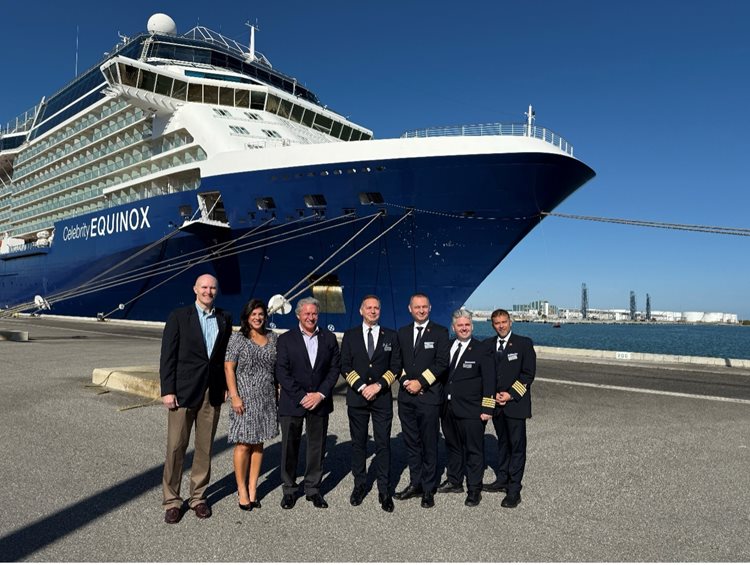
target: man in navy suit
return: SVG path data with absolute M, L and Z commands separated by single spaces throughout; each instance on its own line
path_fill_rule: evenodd
M 495 351 L 496 367 L 496 409 L 493 418 L 493 424 L 497 434 L 499 451 L 499 472 L 496 481 L 485 487 L 488 492 L 506 491 L 506 495 L 501 503 L 502 507 L 511 508 L 516 507 L 521 501 L 522 480 L 525 468 L 527 440 L 526 431 L 526 419 L 531 418 L 531 385 L 534 379 L 536 368 L 536 356 L 532 340 L 511 332 L 512 321 L 508 312 L 502 309 L 496 309 L 490 317 L 497 336 L 487 339 L 486 343 Z
M 398 334 L 403 363 L 398 400 L 399 414 L 408 461 L 410 482 L 405 489 L 395 494 L 394 498 L 404 500 L 418 496 L 422 497 L 421 505 L 424 509 L 433 507 L 437 478 L 437 462 L 439 427 L 439 415 L 442 398 L 443 383 L 449 362 L 449 340 L 447 328 L 428 320 L 431 308 L 429 297 L 418 292 L 411 297 L 409 307 L 414 322 L 399 329 Z
M 341 372 L 349 386 L 347 390 L 347 406 L 352 447 L 352 471 L 354 478 L 354 487 L 349 502 L 354 506 L 360 505 L 366 494 L 366 463 L 369 420 L 372 415 L 375 446 L 374 464 L 377 470 L 377 484 L 381 508 L 387 512 L 392 512 L 394 507 L 390 491 L 390 439 L 393 415 L 393 401 L 390 387 L 401 370 L 401 355 L 396 331 L 379 326 L 381 304 L 379 298 L 368 294 L 362 301 L 360 309 L 363 323 L 344 332 L 341 349 Z
M 190 497 L 187 503 L 199 519 L 211 517 L 211 510 L 205 499 L 205 491 L 209 483 L 211 468 L 211 452 L 222 405 L 225 399 L 226 385 L 224 374 L 224 363 L 227 345 L 232 331 L 231 314 L 213 306 L 218 290 L 218 281 L 211 275 L 205 274 L 197 278 L 193 290 L 196 297 L 195 303 L 175 310 L 170 314 L 165 325 L 161 344 L 160 373 L 162 401 L 168 412 L 167 450 L 162 483 L 166 522 L 172 524 L 179 522 L 183 502 L 180 493 L 183 462 L 193 427 L 195 428 L 194 455 L 190 479 Z
M 444 389 L 444 400 L 441 418 L 448 456 L 447 479 L 438 488 L 438 493 L 454 493 L 463 492 L 462 479 L 466 473 L 468 494 L 464 503 L 468 506 L 477 506 L 481 500 L 482 480 L 484 472 L 484 433 L 486 422 L 492 419 L 495 403 L 496 378 L 492 351 L 486 344 L 472 337 L 473 327 L 471 312 L 460 308 L 452 315 L 452 323 L 456 338 L 451 345 L 448 376 Z
M 278 411 L 282 434 L 281 474 L 283 485 L 282 509 L 290 509 L 295 505 L 298 486 L 296 480 L 298 457 L 303 424 L 306 430 L 307 444 L 304 489 L 307 498 L 316 508 L 328 508 L 327 503 L 320 492 L 323 471 L 322 466 L 324 457 L 329 415 L 333 410 L 332 392 L 339 376 L 340 364 L 340 354 L 336 336 L 326 329 L 318 326 L 319 303 L 315 298 L 310 297 L 299 300 L 295 312 L 300 324 L 280 336 L 277 342 L 276 378 L 281 386 Z

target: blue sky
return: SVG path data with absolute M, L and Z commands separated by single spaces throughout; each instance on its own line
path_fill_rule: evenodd
M 32 4 L 4 2 L 0 46 L 0 119 L 4 124 L 74 78 L 77 27 L 79 39 L 79 72 L 91 66 L 117 42 L 117 33 L 132 34 L 144 30 L 152 12 L 171 14 L 181 33 L 199 23 L 245 43 L 249 33 L 243 22 L 257 20 L 260 26 L 256 47 L 279 69 L 306 84 L 330 107 L 373 130 L 378 138 L 398 136 L 405 130 L 438 125 L 523 121 L 528 103 L 535 105 L 538 125 L 552 129 L 574 145 L 576 156 L 596 170 L 598 176 L 560 205 L 558 213 L 748 228 L 750 149 L 750 70 L 749 2 L 740 1 L 513 1 L 380 0 L 376 2 L 325 0 L 315 2 L 145 1 L 109 4 L 89 0 L 61 2 L 38 0 Z M 560 306 L 580 306 L 581 282 L 588 285 L 590 308 L 629 308 L 629 291 L 634 290 L 641 309 L 649 292 L 653 310 L 700 310 L 733 312 L 749 319 L 750 238 L 641 228 L 549 217 L 519 245 L 471 297 L 469 306 L 485 308 L 546 299 Z

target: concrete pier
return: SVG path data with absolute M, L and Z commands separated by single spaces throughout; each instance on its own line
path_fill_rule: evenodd
M 158 362 L 161 328 L 157 328 L 44 319 L 9 320 L 3 327 L 30 333 L 28 343 L 0 342 L 0 409 L 4 518 L 0 523 L 0 557 L 6 561 L 697 561 L 750 561 L 750 376 L 750 369 L 677 363 L 667 364 L 596 362 L 554 359 L 541 355 L 533 393 L 534 417 L 529 423 L 529 453 L 521 506 L 512 510 L 500 508 L 501 494 L 485 493 L 478 508 L 464 507 L 464 495 L 437 495 L 434 509 L 422 510 L 417 499 L 398 503 L 393 514 L 383 513 L 372 490 L 359 508 L 347 502 L 353 485 L 349 468 L 351 453 L 342 382 L 337 388 L 331 420 L 323 490 L 331 508 L 319 511 L 302 498 L 290 512 L 280 509 L 280 436 L 266 445 L 259 493 L 264 507 L 248 513 L 238 510 L 232 466 L 232 446 L 227 444 L 228 410 L 223 410 L 216 441 L 209 499 L 215 516 L 203 522 L 188 512 L 177 526 L 164 525 L 160 486 L 166 435 L 166 414 L 159 402 L 111 388 L 116 370 L 92 379 L 95 368 L 130 368 L 125 374 L 152 373 Z M 397 415 L 392 436 L 394 488 L 403 488 L 409 479 Z M 488 467 L 484 480 L 493 481 L 497 446 L 490 426 L 485 439 Z

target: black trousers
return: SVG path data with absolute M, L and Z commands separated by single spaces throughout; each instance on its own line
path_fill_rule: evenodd
M 295 494 L 298 488 L 296 482 L 299 451 L 303 425 L 304 423 L 306 434 L 306 465 L 304 477 L 304 491 L 306 495 L 319 494 L 323 471 L 322 467 L 324 457 L 329 415 L 320 416 L 309 412 L 304 416 L 300 417 L 292 416 L 279 416 L 282 435 L 281 473 L 283 494 Z
M 410 484 L 416 487 L 421 486 L 426 493 L 431 493 L 435 491 L 437 480 L 437 464 L 440 406 L 421 403 L 413 397 L 403 401 L 399 401 L 399 415 L 405 444 L 407 452 L 407 459 L 410 475 Z
M 479 417 L 473 418 L 459 418 L 455 416 L 449 399 L 444 406 L 441 418 L 447 453 L 447 478 L 451 483 L 462 484 L 465 472 L 467 480 L 467 487 L 469 491 L 481 491 L 484 469 L 484 437 L 485 423 Z
M 527 440 L 526 431 L 526 419 L 507 417 L 501 412 L 493 417 L 493 423 L 498 440 L 499 456 L 499 469 L 497 479 L 502 483 L 508 483 L 508 494 L 519 494 L 522 488 L 522 480 L 525 468 Z
M 355 486 L 366 486 L 366 465 L 368 432 L 370 416 L 372 417 L 375 446 L 375 454 L 373 465 L 375 465 L 377 486 L 379 493 L 389 493 L 390 485 L 390 468 L 391 462 L 390 439 L 393 415 L 392 404 L 388 398 L 388 403 L 371 403 L 363 407 L 348 406 L 349 427 L 352 444 L 352 470 Z

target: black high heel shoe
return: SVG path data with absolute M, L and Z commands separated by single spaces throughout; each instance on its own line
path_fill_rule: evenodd
M 252 508 L 261 508 L 262 506 L 259 500 L 254 500 L 256 501 L 250 501 L 250 505 L 248 505 Z
M 239 508 L 244 511 L 251 511 L 253 508 L 254 507 L 252 502 L 248 504 L 246 504 L 238 503 Z

